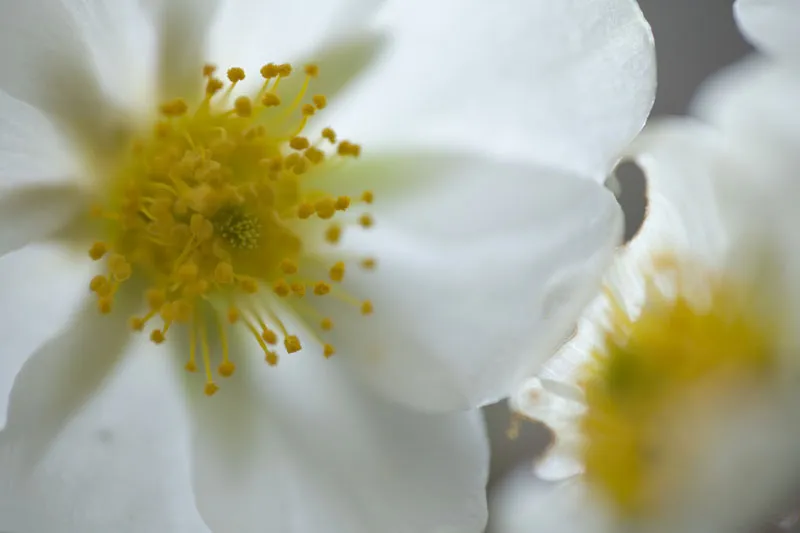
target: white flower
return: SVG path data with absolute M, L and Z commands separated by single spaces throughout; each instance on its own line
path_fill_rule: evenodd
M 734 4 L 734 11 L 739 26 L 746 37 L 764 52 L 793 61 L 800 65 L 800 16 L 800 4 L 795 0 L 737 0 Z
M 479 412 L 463 411 L 503 396 L 532 348 L 544 358 L 563 337 L 594 290 L 620 231 L 620 209 L 600 182 L 624 145 L 640 128 L 653 99 L 654 70 L 650 32 L 633 0 L 499 1 L 340 0 L 311 2 L 35 0 L 0 4 L 0 255 L 2 361 L 0 411 L 8 414 L 0 438 L 0 529 L 16 531 L 218 531 L 335 532 L 480 531 L 484 525 L 487 452 Z
M 800 75 L 792 63 L 751 58 L 713 78 L 696 98 L 695 118 L 669 119 L 650 125 L 629 150 L 648 179 L 648 215 L 638 236 L 621 252 L 607 277 L 605 294 L 591 306 L 574 339 L 512 398 L 512 407 L 523 416 L 542 421 L 554 430 L 556 441 L 535 470 L 541 480 L 571 479 L 555 486 L 537 482 L 531 471 L 514 474 L 497 496 L 497 532 L 620 531 L 714 533 L 750 532 L 785 513 L 792 502 L 786 500 L 800 479 L 800 408 L 800 344 L 795 325 L 800 317 L 800 250 L 797 171 L 800 151 Z

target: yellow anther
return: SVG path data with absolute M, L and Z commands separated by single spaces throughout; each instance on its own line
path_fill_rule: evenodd
M 186 283 L 183 288 L 182 292 L 184 296 L 189 297 L 193 297 L 200 296 L 204 294 L 208 291 L 209 285 L 208 281 L 204 279 L 196 279 L 196 280 Z
M 331 319 L 329 318 L 324 318 L 320 323 L 320 327 L 325 331 L 329 331 L 333 329 L 333 323 Z
M 192 316 L 193 312 L 193 308 L 192 304 L 188 300 L 181 299 L 173 302 L 173 311 L 174 321 L 180 323 L 188 323 Z
M 337 136 L 334 130 L 330 128 L 324 128 L 321 133 L 321 135 L 324 139 L 328 140 L 331 144 L 335 144 L 337 140 Z
M 182 99 L 177 99 L 167 102 L 159 106 L 159 111 L 164 115 L 170 117 L 176 117 L 184 115 L 188 110 L 188 106 L 186 102 Z
M 331 356 L 335 354 L 335 350 L 333 346 L 329 344 L 325 343 L 327 344 L 324 344 L 323 354 L 326 359 L 331 357 Z
M 371 227 L 374 225 L 374 221 L 371 215 L 367 214 L 363 214 L 359 217 L 358 222 L 362 227 L 366 229 Z
M 304 174 L 308 170 L 308 165 L 305 159 L 298 159 L 293 166 L 292 169 L 293 172 L 298 175 Z
M 246 96 L 239 96 L 235 101 L 234 106 L 236 114 L 240 117 L 250 117 L 252 114 L 252 104 L 250 99 Z
M 271 351 L 267 352 L 265 356 L 265 361 L 269 364 L 267 365 L 273 366 L 273 367 L 277 365 L 279 361 L 279 356 L 274 352 Z
M 89 286 L 90 290 L 101 296 L 107 295 L 109 291 L 110 287 L 109 280 L 105 276 L 101 275 L 97 275 L 92 278 Z
M 284 340 L 284 345 L 288 353 L 296 353 L 302 349 L 301 344 L 297 336 L 289 335 Z
M 335 201 L 331 198 L 323 198 L 315 203 L 314 207 L 316 213 L 319 218 L 324 219 L 329 219 L 333 217 L 335 213 L 336 209 Z
M 307 149 L 310 145 L 309 140 L 304 137 L 293 137 L 290 141 L 290 147 L 295 150 L 303 150 Z
M 371 270 L 375 268 L 376 266 L 376 260 L 373 258 L 364 258 L 360 263 L 361 267 L 367 270 Z
M 221 262 L 217 264 L 215 269 L 214 276 L 215 281 L 220 284 L 225 285 L 233 283 L 234 279 L 234 273 L 233 268 L 231 264 L 226 262 Z
M 297 153 L 290 153 L 283 161 L 283 165 L 285 169 L 290 169 L 295 166 L 302 157 Z
M 163 290 L 157 289 L 149 289 L 146 293 L 146 298 L 149 308 L 154 311 L 159 310 L 163 306 L 166 301 L 166 296 Z
M 261 337 L 267 344 L 274 345 L 278 342 L 278 337 L 275 331 L 265 327 L 262 332 Z
M 273 292 L 280 297 L 287 297 L 291 293 L 291 289 L 288 283 L 284 279 L 280 279 L 273 283 Z
M 313 102 L 316 108 L 320 110 L 324 109 L 327 105 L 327 100 L 325 96 L 323 95 L 314 95 L 312 99 Z
M 306 219 L 310 217 L 310 216 L 314 214 L 315 210 L 314 206 L 308 203 L 301 203 L 297 208 L 297 214 L 300 219 Z
M 351 203 L 351 199 L 347 196 L 341 196 L 336 199 L 335 208 L 340 211 L 344 211 L 344 210 L 348 209 Z
M 278 74 L 282 77 L 286 77 L 290 76 L 292 72 L 292 68 L 290 64 L 286 63 L 277 66 Z
M 219 389 L 219 388 L 215 383 L 211 382 L 207 383 L 206 383 L 204 387 L 204 391 L 205 395 L 209 396 L 209 397 L 214 395 Z
M 372 314 L 374 310 L 372 302 L 369 300 L 364 300 L 366 301 L 362 302 L 360 310 L 362 315 L 368 315 Z
M 223 361 L 218 368 L 218 372 L 221 376 L 226 377 L 230 377 L 234 373 L 236 368 L 234 363 L 230 361 Z
M 216 78 L 209 78 L 209 79 L 206 85 L 206 95 L 212 96 L 218 92 L 223 88 L 224 84 L 220 79 Z
M 262 101 L 263 105 L 267 107 L 275 107 L 280 106 L 281 102 L 280 98 L 276 94 L 272 93 L 267 93 L 263 96 Z
M 192 361 L 188 361 L 184 366 L 184 369 L 188 372 L 193 373 L 197 371 L 197 367 L 196 362 Z
M 239 284 L 243 291 L 249 294 L 255 294 L 258 290 L 258 284 L 256 280 L 252 278 L 248 277 L 243 277 L 239 279 Z
M 340 226 L 336 224 L 333 224 L 326 229 L 325 236 L 325 240 L 331 244 L 336 244 L 341 240 L 342 230 Z
M 203 67 L 202 71 L 203 77 L 210 77 L 217 70 L 217 66 L 212 64 L 205 64 Z
M 228 322 L 231 324 L 235 324 L 239 320 L 240 316 L 240 311 L 235 307 L 232 306 L 228 308 L 226 317 Z
M 108 259 L 108 266 L 109 270 L 117 281 L 123 281 L 128 279 L 132 272 L 132 268 L 125 258 L 125 257 L 120 254 L 111 254 Z
M 131 317 L 129 320 L 129 327 L 134 331 L 142 331 L 145 325 L 145 321 L 141 318 L 137 317 Z
M 345 272 L 345 267 L 344 263 L 340 261 L 336 263 L 330 268 L 329 275 L 331 280 L 336 282 L 340 282 L 343 280 Z
M 360 145 L 349 142 L 349 141 L 344 140 L 339 143 L 337 149 L 337 153 L 341 156 L 347 156 L 356 157 L 360 156 L 361 150 Z
M 245 79 L 245 73 L 243 69 L 238 67 L 231 67 L 227 72 L 227 77 L 232 83 L 236 83 Z
M 164 334 L 161 330 L 157 329 L 152 331 L 150 335 L 150 339 L 153 343 L 158 344 L 162 344 L 165 340 L 165 336 Z
M 314 147 L 309 147 L 304 154 L 307 159 L 316 165 L 321 163 L 324 159 L 324 152 Z
M 372 191 L 367 190 L 362 193 L 361 198 L 362 201 L 368 204 L 372 204 L 374 200 L 374 195 Z
M 308 76 L 313 77 L 317 77 L 319 73 L 319 69 L 318 65 L 314 64 L 308 64 L 304 66 L 304 71 Z
M 290 259 L 283 259 L 280 264 L 281 270 L 286 274 L 295 274 L 298 270 L 298 266 L 296 262 Z
M 305 296 L 306 290 L 305 286 L 301 283 L 297 282 L 295 282 L 291 284 L 291 289 L 294 294 L 299 297 L 301 297 Z
M 316 113 L 316 109 L 313 105 L 309 104 L 304 104 L 301 108 L 301 112 L 303 116 L 308 117 L 312 116 Z
M 323 281 L 318 281 L 314 286 L 314 294 L 320 296 L 325 295 L 329 293 L 331 289 L 330 285 Z
M 109 314 L 112 309 L 112 298 L 107 296 L 99 298 L 97 303 L 99 312 L 103 314 Z
M 189 262 L 180 266 L 177 271 L 177 275 L 178 279 L 184 282 L 188 282 L 192 281 L 196 279 L 199 273 L 199 269 L 197 265 L 191 262 Z
M 94 242 L 89 251 L 89 255 L 92 259 L 96 261 L 100 259 L 107 253 L 108 249 L 107 245 L 102 242 Z
M 174 320 L 175 316 L 174 311 L 174 307 L 172 306 L 172 302 L 168 301 L 163 304 L 159 310 L 159 314 L 162 319 L 165 323 L 170 323 Z
M 190 222 L 190 231 L 199 242 L 202 242 L 211 238 L 214 231 L 212 223 L 200 214 L 196 213 L 192 215 Z
M 263 78 L 268 80 L 274 78 L 279 74 L 277 65 L 273 63 L 269 63 L 261 67 L 260 72 Z

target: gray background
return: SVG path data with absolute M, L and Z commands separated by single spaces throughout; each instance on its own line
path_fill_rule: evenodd
M 653 115 L 684 114 L 695 90 L 707 76 L 747 54 L 751 50 L 739 34 L 732 17 L 732 0 L 639 0 L 640 5 L 653 29 L 657 51 L 659 84 Z M 504 403 L 488 407 L 486 412 L 493 453 L 490 487 L 502 476 L 523 460 L 529 459 L 543 449 L 549 438 L 547 431 L 532 424 L 524 424 L 517 440 L 511 441 L 504 435 L 509 425 L 508 410 Z M 644 182 L 634 169 L 619 176 L 623 189 L 621 201 L 626 217 L 628 234 L 632 234 L 641 222 L 644 211 Z

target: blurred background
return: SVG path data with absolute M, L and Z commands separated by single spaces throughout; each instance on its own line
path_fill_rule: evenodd
M 711 74 L 747 54 L 751 49 L 743 40 L 734 23 L 732 12 L 732 0 L 639 0 L 640 6 L 652 27 L 656 43 L 658 66 L 658 91 L 653 113 L 653 117 L 685 113 L 698 86 Z M 485 409 L 493 452 L 489 490 L 505 475 L 525 461 L 529 462 L 546 447 L 550 437 L 547 430 L 534 424 L 523 424 L 518 438 L 512 441 L 505 435 L 510 423 L 509 412 L 504 402 Z M 620 173 L 619 178 L 623 191 L 620 200 L 626 215 L 626 233 L 631 236 L 641 223 L 644 213 L 644 181 L 634 166 Z

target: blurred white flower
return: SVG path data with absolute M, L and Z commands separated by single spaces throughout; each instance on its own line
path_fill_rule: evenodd
M 695 99 L 694 118 L 672 118 L 651 124 L 630 149 L 630 156 L 642 167 L 648 182 L 647 216 L 639 235 L 621 251 L 606 279 L 606 292 L 591 305 L 575 338 L 512 398 L 512 408 L 525 417 L 545 422 L 555 433 L 555 443 L 534 469 L 540 480 L 570 479 L 552 486 L 537 480 L 531 470 L 517 472 L 498 493 L 494 509 L 499 533 L 594 531 L 722 533 L 750 532 L 786 511 L 800 482 L 800 388 L 800 337 L 795 326 L 800 316 L 800 219 L 797 174 L 800 149 L 800 78 L 792 63 L 756 57 L 742 62 L 712 79 Z
M 499 1 L 346 0 L 305 2 L 182 0 L 37 0 L 0 4 L 0 268 L 3 352 L 0 385 L 0 530 L 69 532 L 214 531 L 338 532 L 481 531 L 485 521 L 486 445 L 479 412 L 461 412 L 505 395 L 531 350 L 546 358 L 570 329 L 580 308 L 591 298 L 620 234 L 620 209 L 601 181 L 623 147 L 639 131 L 653 101 L 654 69 L 650 30 L 633 0 Z
M 796 0 L 736 0 L 734 4 L 734 11 L 739 26 L 746 37 L 763 52 L 796 62 L 800 66 L 800 7 L 800 3 Z

